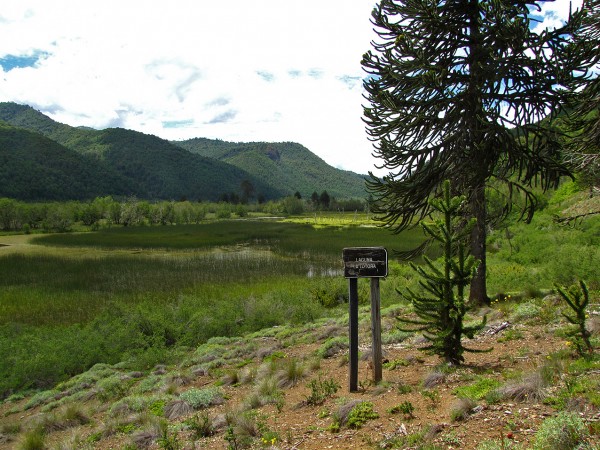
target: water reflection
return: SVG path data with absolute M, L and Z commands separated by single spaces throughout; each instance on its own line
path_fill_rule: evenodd
M 307 275 L 308 278 L 321 277 L 338 277 L 343 276 L 344 272 L 343 269 L 338 268 L 334 268 L 328 267 L 330 268 L 318 267 L 310 266 Z

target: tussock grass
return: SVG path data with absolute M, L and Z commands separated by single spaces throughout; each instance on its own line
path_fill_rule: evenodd
M 474 400 L 469 398 L 464 397 L 456 400 L 451 407 L 450 414 L 450 421 L 454 422 L 466 420 L 473 410 L 477 405 L 477 404 Z
M 517 380 L 513 380 L 506 383 L 488 394 L 495 398 L 507 400 L 539 402 L 545 397 L 546 393 L 545 389 L 547 385 L 539 371 L 534 373 L 528 374 Z

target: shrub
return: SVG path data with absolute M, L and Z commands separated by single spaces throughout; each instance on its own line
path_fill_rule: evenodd
M 532 301 L 522 303 L 518 304 L 513 314 L 513 319 L 516 321 L 524 321 L 533 319 L 539 317 L 541 309 L 541 307 Z
M 189 429 L 193 431 L 195 439 L 212 436 L 216 431 L 212 421 L 207 413 L 202 414 L 198 415 L 184 421 L 184 423 Z
M 424 378 L 422 382 L 422 386 L 426 389 L 430 389 L 442 383 L 446 380 L 446 374 L 439 370 L 435 370 L 428 373 Z
M 539 401 L 543 399 L 545 395 L 545 388 L 546 384 L 542 376 L 539 372 L 535 372 L 526 376 L 519 380 L 511 381 L 488 393 L 486 399 L 489 397 L 499 399 L 510 399 L 518 401 Z
M 179 397 L 195 409 L 199 409 L 206 408 L 213 405 L 222 404 L 224 400 L 223 394 L 220 388 L 211 387 L 210 388 L 199 389 L 193 388 L 181 393 Z
M 369 420 L 377 419 L 379 416 L 373 409 L 373 404 L 370 402 L 361 402 L 354 406 L 348 415 L 347 424 L 349 428 L 359 428 L 363 425 Z
M 330 358 L 334 356 L 341 351 L 348 348 L 348 339 L 344 337 L 335 337 L 327 340 L 322 344 L 317 353 L 321 358 Z
M 293 386 L 297 384 L 306 374 L 306 370 L 304 365 L 300 364 L 296 358 L 290 358 L 283 363 L 283 368 L 277 371 L 276 375 L 278 382 L 278 387 L 285 388 Z
M 167 419 L 172 420 L 185 415 L 191 413 L 194 409 L 189 403 L 182 399 L 177 399 L 170 402 L 164 406 L 164 415 Z
M 334 413 L 333 422 L 329 429 L 336 433 L 341 427 L 345 426 L 356 429 L 362 427 L 367 421 L 379 418 L 379 416 L 373 409 L 373 403 L 365 401 L 352 400 L 352 401 L 340 406 L 336 412 Z
M 391 408 L 387 411 L 391 414 L 395 414 L 400 413 L 404 414 L 405 418 L 409 419 L 413 419 L 415 417 L 414 414 L 414 407 L 411 402 L 407 401 L 404 401 L 404 402 Z
M 265 426 L 259 421 L 255 412 L 251 411 L 238 411 L 228 413 L 226 417 L 228 425 L 224 438 L 229 444 L 228 448 L 235 449 L 240 449 L 249 447 L 252 443 L 253 439 L 259 437 L 264 430 Z
M 278 382 L 275 378 L 267 377 L 262 379 L 256 387 L 256 389 L 246 400 L 246 404 L 251 410 L 267 404 L 274 404 L 279 411 L 282 410 L 284 403 L 284 397 L 282 391 L 279 390 L 278 386 Z
M 306 398 L 305 402 L 310 405 L 319 405 L 325 402 L 326 399 L 333 396 L 337 392 L 340 386 L 335 379 L 322 380 L 319 375 L 319 379 L 311 380 L 308 385 L 310 387 L 311 391 L 310 395 Z
M 576 448 L 585 442 L 589 433 L 587 428 L 581 418 L 576 413 L 561 412 L 556 416 L 545 420 L 541 425 L 535 437 L 533 445 L 533 450 L 545 450 L 549 449 L 556 450 L 570 450 Z
M 498 387 L 500 383 L 496 380 L 488 378 L 480 378 L 474 383 L 470 385 L 466 386 L 461 386 L 456 389 L 452 392 L 460 398 L 471 398 L 475 400 L 480 400 L 486 397 L 487 394 Z
M 128 390 L 130 385 L 136 381 L 132 380 L 124 380 L 121 374 L 118 373 L 98 381 L 97 386 L 98 391 L 97 394 L 98 398 L 103 401 L 124 396 Z

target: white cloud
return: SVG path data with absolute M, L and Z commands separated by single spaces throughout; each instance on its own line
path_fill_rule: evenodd
M 121 126 L 171 139 L 205 137 L 236 141 L 293 141 L 301 143 L 332 165 L 362 173 L 375 169 L 371 143 L 367 140 L 362 121 L 362 71 L 360 60 L 374 36 L 369 18 L 376 0 L 306 0 L 295 2 L 276 0 L 231 0 L 227 2 L 200 0 L 94 0 L 76 2 L 65 0 L 6 0 L 0 11 L 0 58 L 6 55 L 41 55 L 35 65 L 0 73 L 0 100 L 30 104 L 63 123 L 96 127 Z M 545 3 L 555 17 L 565 17 L 564 0 Z
M 363 76 L 360 61 L 362 53 L 368 50 L 372 32 L 369 17 L 375 0 L 346 1 L 342 0 L 287 2 L 276 0 L 236 0 L 225 2 L 178 0 L 171 2 L 141 0 L 89 2 L 10 0 L 0 12 L 0 56 L 45 52 L 49 55 L 34 66 L 0 73 L 0 99 L 32 104 L 61 122 L 95 127 L 122 126 L 172 139 L 207 137 L 239 141 L 295 141 L 301 143 L 333 165 L 360 172 L 371 170 L 373 162 L 360 118 L 362 101 L 360 83 L 349 84 Z
M 553 1 L 542 2 L 540 11 L 532 11 L 536 16 L 540 16 L 540 21 L 534 28 L 537 32 L 546 29 L 552 29 L 559 28 L 564 25 L 569 16 L 569 11 L 574 11 L 582 6 L 582 0 L 557 0 Z

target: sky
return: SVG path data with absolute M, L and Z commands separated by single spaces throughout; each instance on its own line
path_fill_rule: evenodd
M 3 0 L 0 10 L 0 101 L 11 101 L 29 105 L 61 123 L 95 128 L 122 127 L 172 140 L 200 137 L 236 142 L 299 142 L 334 167 L 359 173 L 384 173 L 375 167 L 382 162 L 372 156 L 373 148 L 367 137 L 362 117 L 364 100 L 362 82 L 365 74 L 360 65 L 361 58 L 376 37 L 369 19 L 377 0 L 133 0 Z M 569 0 L 544 3 L 540 27 L 560 25 L 569 12 Z

